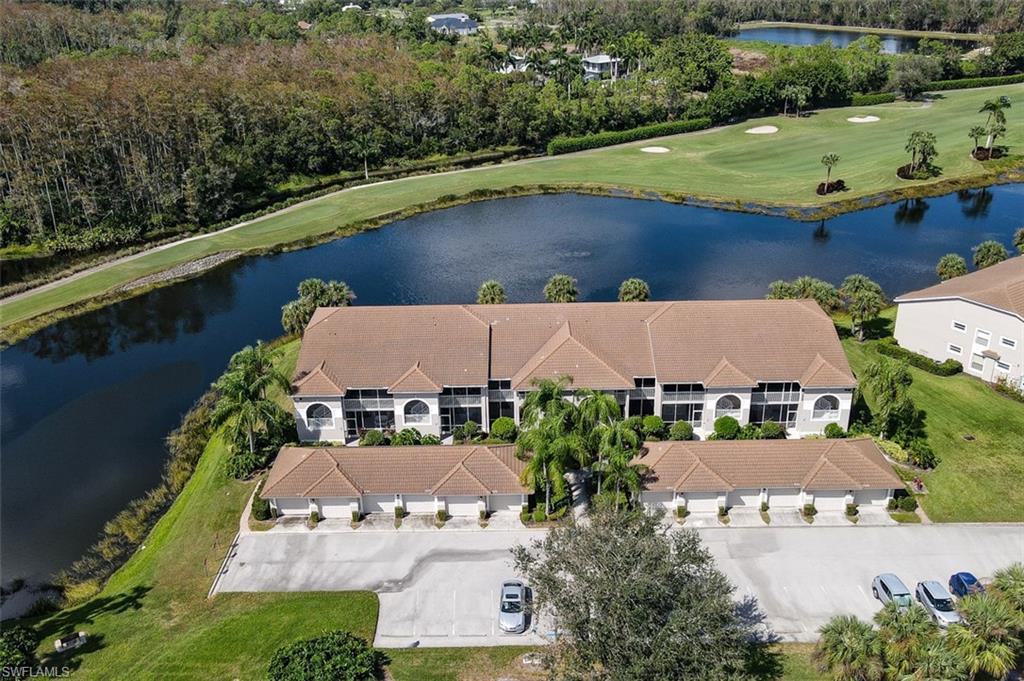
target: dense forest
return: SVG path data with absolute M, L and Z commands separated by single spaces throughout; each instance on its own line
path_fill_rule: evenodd
M 223 220 L 252 209 L 289 179 L 506 146 L 540 149 L 555 136 L 625 129 L 648 123 L 702 117 L 720 121 L 784 109 L 797 87 L 806 106 L 845 105 L 854 93 L 899 88 L 906 71 L 918 81 L 1024 71 L 1024 34 L 999 35 L 992 55 L 968 63 L 939 43 L 922 43 L 922 54 L 899 58 L 881 54 L 878 39 L 867 36 L 845 50 L 828 47 L 771 50 L 763 67 L 752 73 L 738 71 L 720 33 L 718 4 L 685 0 L 640 0 L 570 8 L 571 3 L 543 2 L 518 25 L 460 40 L 430 32 L 420 6 L 404 13 L 344 11 L 336 0 L 309 0 L 288 13 L 276 5 L 131 1 L 66 4 L 0 2 L 0 245 L 35 243 L 50 251 L 83 251 L 126 244 Z M 585 83 L 579 53 L 611 50 L 623 60 L 620 79 Z M 636 3 L 657 19 L 652 24 L 621 23 Z M 514 54 L 527 62 L 524 72 L 509 68 Z M 542 22 L 542 12 L 564 12 Z

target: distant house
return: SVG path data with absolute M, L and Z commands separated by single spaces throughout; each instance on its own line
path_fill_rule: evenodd
M 343 12 L 348 11 L 361 11 L 362 7 L 357 4 L 350 3 L 345 5 L 342 9 Z
M 620 60 L 604 53 L 583 58 L 582 62 L 584 70 L 584 78 L 590 80 L 595 80 L 607 77 L 618 76 L 618 67 Z
M 1005 380 L 1018 387 L 1024 387 L 1024 255 L 896 298 L 898 308 L 895 331 L 896 340 L 903 347 L 941 362 L 951 358 L 962 362 L 965 372 L 990 382 Z
M 477 22 L 464 13 L 451 13 L 445 14 L 428 15 L 427 21 L 433 30 L 443 34 L 464 36 L 477 33 L 479 27 Z

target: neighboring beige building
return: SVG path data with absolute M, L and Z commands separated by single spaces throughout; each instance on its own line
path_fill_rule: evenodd
M 318 308 L 305 331 L 291 391 L 301 441 L 352 441 L 369 429 L 417 428 L 421 433 L 446 437 L 460 424 L 473 420 L 485 430 L 501 415 L 519 422 L 521 405 L 534 380 L 572 376 L 571 390 L 585 387 L 615 394 L 625 416 L 658 414 L 668 423 L 687 420 L 701 437 L 712 431 L 716 417 L 732 415 L 742 424 L 776 421 L 793 437 L 821 433 L 828 422 L 848 427 L 855 381 L 831 319 L 810 299 L 671 302 L 405 306 Z
M 1019 387 L 1024 387 L 1024 256 L 1019 256 L 990 267 L 948 280 L 934 286 L 897 297 L 898 310 L 894 337 L 902 347 L 941 362 L 951 358 L 961 362 L 965 372 L 990 382 L 1003 379 Z

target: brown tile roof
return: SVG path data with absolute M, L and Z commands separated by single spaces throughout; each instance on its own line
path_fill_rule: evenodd
M 441 393 L 442 387 L 425 374 L 420 367 L 420 362 L 417 362 L 389 387 L 389 392 L 394 393 L 408 393 L 412 392 L 433 393 Z
M 897 303 L 921 300 L 959 298 L 1001 309 L 1024 319 L 1024 256 L 1017 256 L 992 266 L 951 279 L 930 287 L 905 294 L 896 298 Z
M 414 388 L 418 392 L 432 386 L 485 386 L 489 379 L 513 380 L 515 388 L 527 388 L 532 378 L 553 378 L 568 372 L 577 387 L 614 390 L 632 387 L 634 377 L 656 377 L 661 383 L 702 383 L 710 387 L 744 387 L 758 382 L 799 381 L 807 387 L 853 388 L 856 384 L 830 318 L 812 301 L 747 300 L 670 302 L 471 305 L 320 308 L 305 331 L 292 390 L 299 395 L 313 395 L 331 382 L 342 388 Z M 306 380 L 310 374 L 319 372 L 324 377 Z
M 789 440 L 703 441 L 685 441 L 646 443 L 644 454 L 635 460 L 651 469 L 646 488 L 653 491 L 693 491 L 718 492 L 739 489 L 784 488 L 819 490 L 892 489 L 902 487 L 903 483 L 886 461 L 875 443 L 869 438 L 836 440 L 814 439 Z
M 519 481 L 525 463 L 515 457 L 513 445 L 489 446 L 466 446 L 365 447 L 331 447 L 323 448 L 283 447 L 278 454 L 261 493 L 262 498 L 283 497 L 315 498 L 369 494 L 429 494 L 438 496 L 459 495 L 518 494 L 530 492 Z

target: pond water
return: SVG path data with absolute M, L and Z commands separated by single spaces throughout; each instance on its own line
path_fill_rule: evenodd
M 849 273 L 862 272 L 877 280 L 890 296 L 935 283 L 934 264 L 947 251 L 969 256 L 971 246 L 991 237 L 1007 243 L 1024 210 L 1024 185 L 1007 185 L 932 199 L 903 202 L 814 223 L 650 201 L 570 195 L 537 196 L 478 203 L 417 216 L 374 231 L 300 251 L 232 261 L 204 275 L 51 326 L 0 354 L 0 416 L 2 447 L 0 574 L 5 582 L 16 577 L 41 577 L 73 561 L 96 537 L 103 524 L 133 498 L 158 482 L 165 455 L 162 439 L 221 370 L 232 353 L 247 343 L 280 335 L 280 307 L 294 296 L 297 282 L 308 277 L 345 279 L 358 294 L 357 304 L 470 303 L 480 282 L 493 277 L 503 283 L 512 302 L 539 301 L 544 281 L 557 271 L 577 276 L 583 300 L 614 300 L 620 281 L 634 275 L 648 280 L 656 300 L 761 297 L 772 280 L 809 274 L 838 283 Z
M 816 28 L 781 26 L 741 29 L 735 37 L 741 40 L 757 40 L 786 45 L 802 46 L 813 45 L 830 41 L 836 48 L 843 48 L 858 39 L 869 34 L 861 32 L 844 30 L 829 27 Z M 882 52 L 893 54 L 913 51 L 917 48 L 920 38 L 886 33 L 884 28 L 871 32 L 882 40 Z M 963 49 L 970 49 L 975 44 L 967 41 L 951 41 Z

